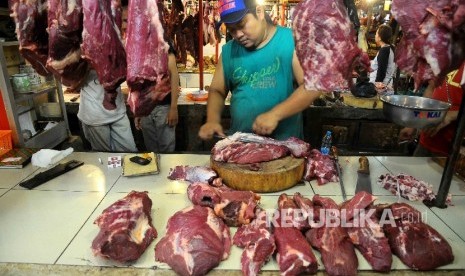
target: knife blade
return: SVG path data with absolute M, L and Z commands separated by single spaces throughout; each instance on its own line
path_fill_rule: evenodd
M 336 147 L 332 145 L 331 149 L 335 164 L 338 175 L 339 181 L 340 186 L 343 199 L 345 201 L 347 200 L 347 196 L 345 190 L 345 189 L 342 178 L 340 164 L 339 165 L 338 155 L 338 151 Z
M 358 171 L 358 175 L 355 193 L 357 193 L 361 191 L 365 191 L 371 194 L 372 192 L 371 181 L 370 177 L 369 164 L 368 158 L 364 156 L 363 156 L 359 158 L 360 169 L 359 167 Z

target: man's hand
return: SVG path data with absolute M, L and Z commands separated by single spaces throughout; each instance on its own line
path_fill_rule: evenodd
M 135 127 L 137 130 L 141 130 L 142 129 L 141 122 L 141 117 L 135 117 L 134 120 Z
M 177 125 L 178 123 L 178 112 L 177 107 L 173 108 L 169 108 L 171 109 L 169 110 L 166 122 L 170 127 L 173 127 Z
M 216 123 L 208 122 L 201 126 L 201 127 L 198 134 L 201 139 L 206 140 L 212 139 L 214 134 L 218 134 L 220 136 L 226 136 L 221 125 L 222 124 Z
M 270 135 L 276 128 L 279 122 L 279 118 L 274 113 L 270 112 L 266 112 L 258 116 L 255 120 L 252 127 L 254 132 L 260 135 Z
M 458 115 L 458 111 L 448 111 L 445 116 L 442 122 L 438 125 L 434 127 L 428 128 L 423 130 L 425 134 L 429 136 L 433 136 L 437 134 L 440 130 L 448 125 L 454 121 L 457 120 Z
M 416 129 L 414 128 L 409 128 L 408 127 L 401 129 L 401 131 L 399 133 L 399 142 L 408 140 L 409 141 L 413 141 L 415 137 L 416 131 Z

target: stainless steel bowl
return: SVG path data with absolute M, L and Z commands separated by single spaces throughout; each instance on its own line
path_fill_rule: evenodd
M 385 95 L 380 98 L 383 103 L 383 112 L 385 117 L 395 123 L 402 126 L 416 128 L 420 129 L 434 126 L 440 123 L 444 118 L 451 105 L 445 102 L 428 98 L 415 96 L 395 95 Z

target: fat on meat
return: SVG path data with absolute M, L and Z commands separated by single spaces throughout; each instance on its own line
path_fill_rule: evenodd
M 332 91 L 336 89 L 346 88 L 352 86 L 352 71 L 357 65 L 368 70 L 370 62 L 368 55 L 364 53 L 357 47 L 355 29 L 351 23 L 343 0 L 303 0 L 296 7 L 293 16 L 293 32 L 295 43 L 296 53 L 304 72 L 304 85 L 307 90 L 317 90 Z
M 453 252 L 451 246 L 445 238 L 433 228 L 421 220 L 421 215 L 418 210 L 405 203 L 394 203 L 381 210 L 390 210 L 395 220 L 393 224 L 389 222 L 383 223 L 383 229 L 389 241 L 390 247 L 393 253 L 407 266 L 415 270 L 428 271 L 453 262 L 454 258 Z
M 157 0 L 134 0 L 129 1 L 128 12 L 128 20 L 126 41 L 127 61 L 127 82 L 129 89 L 128 103 L 132 112 L 136 116 L 145 116 L 149 114 L 158 102 L 164 99 L 166 95 L 170 93 L 170 85 L 168 67 L 168 44 L 165 42 L 163 26 L 161 22 L 162 15 L 160 10 L 158 9 Z
M 465 26 L 465 0 L 429 0 L 425 1 L 417 0 L 408 1 L 394 0 L 392 3 L 392 15 L 397 20 L 403 31 L 403 36 L 397 47 L 395 59 L 397 65 L 405 72 L 410 75 L 414 76 L 416 88 L 424 82 L 432 80 L 439 84 L 445 75 L 452 70 L 457 68 L 461 65 L 465 58 L 465 31 L 463 30 Z
M 9 5 L 11 12 L 10 16 L 14 19 L 17 38 L 19 42 L 19 50 L 21 54 L 33 67 L 38 74 L 45 76 L 49 74 L 49 73 L 46 67 L 48 52 L 47 11 L 47 0 L 9 0 Z
M 81 49 L 83 58 L 87 60 L 96 72 L 98 76 L 99 81 L 105 90 L 103 105 L 107 110 L 114 110 L 116 107 L 117 90 L 126 77 L 126 53 L 121 39 L 119 30 L 112 13 L 111 1 L 101 0 L 88 1 L 83 1 L 83 28 Z
M 196 205 L 184 209 L 175 213 L 168 221 L 166 229 L 166 234 L 157 244 L 155 248 L 155 257 L 156 261 L 167 263 L 178 275 L 204 275 L 209 271 L 219 265 L 219 263 L 229 257 L 231 246 L 231 240 L 229 228 L 216 216 L 211 208 Z
M 310 156 L 306 158 L 305 173 L 304 171 L 303 179 L 309 181 L 316 179 L 318 184 L 319 185 L 323 185 L 329 182 L 339 182 L 339 176 L 338 176 L 334 161 L 330 156 L 321 154 L 320 150 L 314 149 L 311 152 Z
M 275 240 L 270 228 L 267 224 L 267 215 L 265 210 L 257 210 L 256 218 L 249 224 L 243 225 L 237 230 L 233 238 L 233 244 L 244 249 L 241 258 L 241 266 L 242 274 L 247 276 L 258 275 L 258 274 L 265 263 L 269 260 L 276 249 Z
M 82 0 L 71 1 L 65 0 L 49 0 L 48 20 L 49 46 L 48 58 L 46 63 L 47 69 L 60 79 L 61 83 L 73 90 L 77 89 L 83 80 L 88 70 L 88 64 L 81 56 L 81 49 L 83 26 L 83 21 Z
M 355 251 L 355 250 L 347 231 L 342 225 L 327 225 L 330 220 L 334 217 L 340 220 L 339 213 L 330 215 L 332 217 L 325 217 L 329 214 L 325 212 L 323 216 L 319 215 L 319 221 L 323 224 L 319 227 L 316 227 L 311 229 L 306 232 L 306 237 L 309 243 L 321 253 L 321 259 L 325 267 L 326 272 L 330 275 L 357 275 L 358 260 Z M 314 207 L 320 214 L 322 209 L 326 211 L 331 210 L 339 211 L 338 205 L 330 198 L 314 195 L 313 200 Z
M 300 230 L 287 223 L 289 223 L 288 218 L 282 218 L 280 215 L 272 220 L 275 225 L 273 233 L 274 235 L 277 249 L 276 260 L 278 263 L 281 275 L 296 275 L 304 273 L 308 273 L 315 274 L 318 268 L 318 263 L 309 244 Z M 292 203 L 292 198 L 289 198 L 286 194 L 282 194 L 278 200 L 278 210 L 282 213 L 283 211 L 282 206 L 287 213 L 288 207 L 295 208 L 295 203 Z M 287 221 L 281 221 L 285 219 Z
M 147 192 L 142 192 L 132 191 L 125 197 L 117 201 L 105 209 L 99 217 L 93 223 L 98 225 L 100 229 L 99 233 L 92 242 L 92 250 L 94 254 L 123 263 L 137 260 L 145 251 L 146 249 L 157 236 L 157 232 L 152 223 L 151 212 L 152 202 Z
M 208 167 L 202 166 L 198 166 L 180 165 L 170 169 L 170 171 L 168 175 L 168 179 L 175 180 L 185 180 L 191 183 L 198 182 L 209 183 L 213 183 L 214 180 L 218 178 L 217 173 L 212 169 Z

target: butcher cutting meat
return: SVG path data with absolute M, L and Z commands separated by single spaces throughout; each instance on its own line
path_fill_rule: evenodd
M 223 128 L 220 122 L 222 111 L 224 107 L 226 96 L 231 93 L 230 111 L 232 120 L 230 131 L 252 132 L 253 123 L 257 116 L 270 110 L 288 98 L 294 92 L 293 81 L 303 84 L 303 72 L 295 53 L 291 30 L 283 27 L 273 25 L 263 6 L 257 5 L 255 0 L 236 0 L 232 1 L 219 1 L 221 23 L 225 24 L 233 39 L 224 45 L 209 91 L 207 110 L 207 122 L 200 128 L 199 135 L 202 139 L 211 139 L 214 134 L 225 135 Z M 292 137 L 303 138 L 302 121 L 302 115 L 296 112 L 278 124 L 277 119 L 272 131 L 266 132 L 276 139 L 281 140 Z M 304 95 L 308 104 L 318 97 L 320 93 L 303 93 L 303 86 L 295 92 Z M 266 131 L 255 130 L 260 134 Z M 272 116 L 281 116 L 277 112 Z

